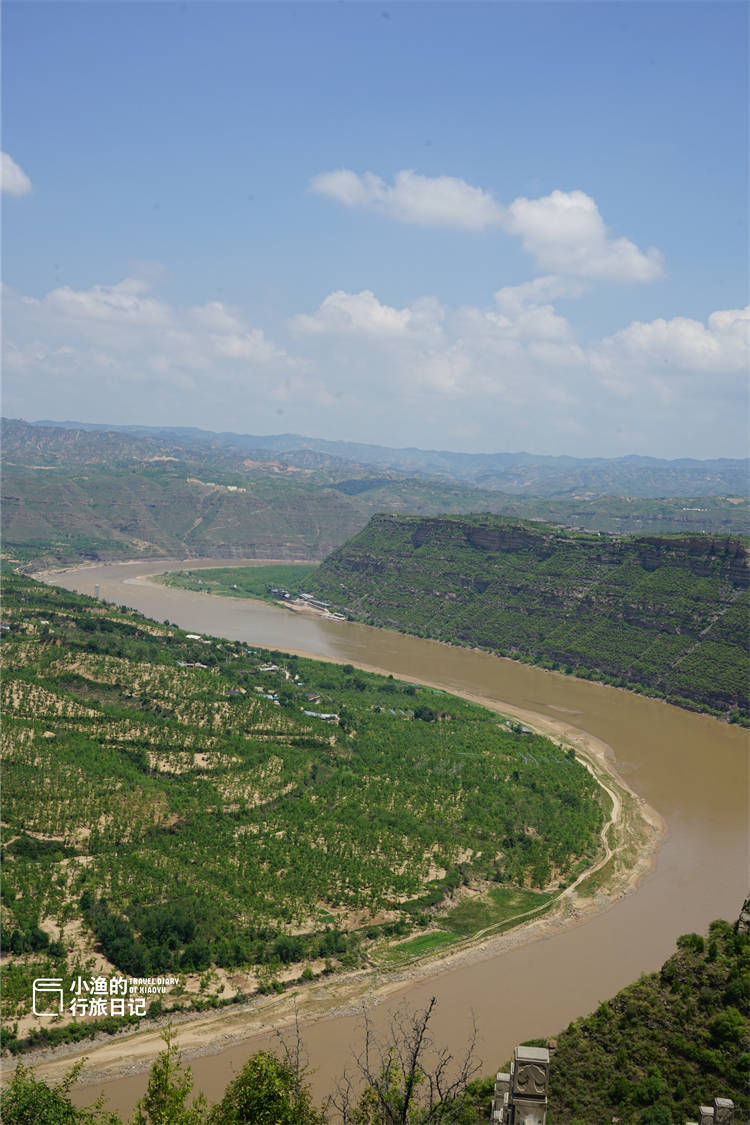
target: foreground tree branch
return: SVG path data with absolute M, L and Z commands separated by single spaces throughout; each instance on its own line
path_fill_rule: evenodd
M 475 1056 L 476 1027 L 473 1023 L 465 1053 L 458 1060 L 445 1048 L 438 1048 L 428 1029 L 437 1003 L 433 996 L 424 1009 L 414 1012 L 403 1009 L 396 1012 L 385 1040 L 378 1039 L 367 1009 L 363 1013 L 364 1045 L 355 1058 L 354 1073 L 347 1072 L 329 1101 L 329 1107 L 336 1111 L 344 1125 L 446 1125 L 461 1120 L 467 1097 L 467 1086 L 481 1067 Z

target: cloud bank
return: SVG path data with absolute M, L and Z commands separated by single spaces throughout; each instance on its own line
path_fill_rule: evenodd
M 430 294 L 397 306 L 369 290 L 333 290 L 314 308 L 291 316 L 275 341 L 240 310 L 218 300 L 181 308 L 156 296 L 152 283 L 136 276 L 79 290 L 63 285 L 36 299 L 6 292 L 5 376 L 6 412 L 22 417 L 92 417 L 92 404 L 99 404 L 99 420 L 148 421 L 260 432 L 284 430 L 392 444 L 618 455 L 638 451 L 666 456 L 739 454 L 745 443 L 745 377 L 749 360 L 750 309 L 716 310 L 704 321 L 683 317 L 636 321 L 598 340 L 584 342 L 555 302 L 581 296 L 588 286 L 581 278 L 557 273 L 498 289 L 486 304 L 449 307 Z
M 447 176 L 427 177 L 410 170 L 398 171 L 391 186 L 372 172 L 359 174 L 346 168 L 317 175 L 310 183 L 310 190 L 348 207 L 371 210 L 403 223 L 476 231 L 495 228 L 520 238 L 523 247 L 542 269 L 565 275 L 629 282 L 649 282 L 663 274 L 663 257 L 653 246 L 644 252 L 625 237 L 614 238 L 609 233 L 595 201 L 583 191 L 555 191 L 539 199 L 517 198 L 506 207 L 485 190 L 468 184 L 465 180 Z

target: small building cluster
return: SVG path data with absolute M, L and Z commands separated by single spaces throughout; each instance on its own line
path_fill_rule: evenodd
M 346 620 L 346 614 L 331 609 L 331 604 L 315 597 L 312 593 L 302 592 L 296 595 L 291 593 L 285 588 L 272 585 L 268 585 L 268 590 L 272 596 L 281 601 L 289 602 L 293 606 L 304 608 L 309 607 L 315 608 L 330 618 L 342 621 Z
M 322 610 L 326 610 L 330 608 L 330 603 L 321 600 L 316 598 L 312 594 L 304 592 L 299 594 L 298 600 L 303 602 L 306 604 Z

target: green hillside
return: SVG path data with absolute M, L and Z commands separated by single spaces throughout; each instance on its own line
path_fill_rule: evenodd
M 730 1097 L 735 1101 L 737 1125 L 750 1119 L 750 1020 L 748 1016 L 750 984 L 748 935 L 725 921 L 713 922 L 707 938 L 691 933 L 678 939 L 676 952 L 657 973 L 648 974 L 603 1004 L 593 1014 L 570 1025 L 557 1039 L 550 1074 L 550 1108 L 547 1125 L 599 1125 L 616 1119 L 624 1125 L 670 1125 L 696 1119 L 699 1104 L 712 1104 L 714 1096 Z
M 331 555 L 307 583 L 309 589 L 359 620 L 457 643 L 483 647 L 500 654 L 645 692 L 683 706 L 738 719 L 748 716 L 748 552 L 744 541 L 730 537 L 614 537 L 570 533 L 558 528 L 484 516 L 427 518 L 396 516 L 375 516 L 364 531 Z
M 2 904 L 4 946 L 13 956 L 3 964 L 5 1021 L 21 1017 L 29 1006 L 32 977 L 73 973 L 97 952 L 128 975 L 244 968 L 265 988 L 289 971 L 295 980 L 385 956 L 388 941 L 444 919 L 443 942 L 473 932 L 452 896 L 466 883 L 483 891 L 488 908 L 473 928 L 505 922 L 535 907 L 543 908 L 598 852 L 603 793 L 574 755 L 461 699 L 387 678 L 225 641 L 192 637 L 174 627 L 16 576 L 8 576 L 4 596 L 4 874 Z
M 320 558 L 360 527 L 365 521 L 339 493 L 301 481 L 279 481 L 267 473 L 251 478 L 208 472 L 197 478 L 195 467 L 157 467 L 139 464 L 129 468 L 94 467 L 83 470 L 37 470 L 6 465 L 3 476 L 4 548 L 18 558 L 49 562 L 173 555 L 187 556 Z

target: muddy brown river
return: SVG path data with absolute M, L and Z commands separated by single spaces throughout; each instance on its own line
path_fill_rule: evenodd
M 405 982 L 373 1009 L 377 1025 L 386 1026 L 389 1012 L 400 1003 L 423 1005 L 433 994 L 439 1000 L 434 1027 L 436 1039 L 460 1053 L 474 1016 L 479 1030 L 478 1051 L 486 1074 L 507 1059 L 516 1043 L 535 1036 L 552 1035 L 646 971 L 655 970 L 672 951 L 678 934 L 704 930 L 714 918 L 736 919 L 748 886 L 748 762 L 746 734 L 741 729 L 627 692 L 549 672 L 485 654 L 360 625 L 295 614 L 260 602 L 235 600 L 157 586 L 141 577 L 169 569 L 227 564 L 227 560 L 164 560 L 88 567 L 47 575 L 48 580 L 89 595 L 99 586 L 100 597 L 195 631 L 332 660 L 376 667 L 453 690 L 468 691 L 489 701 L 504 701 L 590 732 L 610 745 L 618 773 L 666 820 L 667 834 L 653 870 L 635 891 L 581 924 L 472 963 L 441 970 L 439 963 L 427 978 Z M 350 1061 L 362 1020 L 356 1012 L 301 1021 L 317 1094 L 325 1093 Z M 197 1086 L 213 1101 L 252 1051 L 271 1042 L 256 1035 L 235 1046 L 191 1060 Z M 128 1114 L 145 1087 L 147 1074 L 139 1073 L 76 1092 L 82 1104 L 104 1088 L 114 1108 Z M 122 1043 L 123 1064 L 127 1063 L 127 1042 Z

